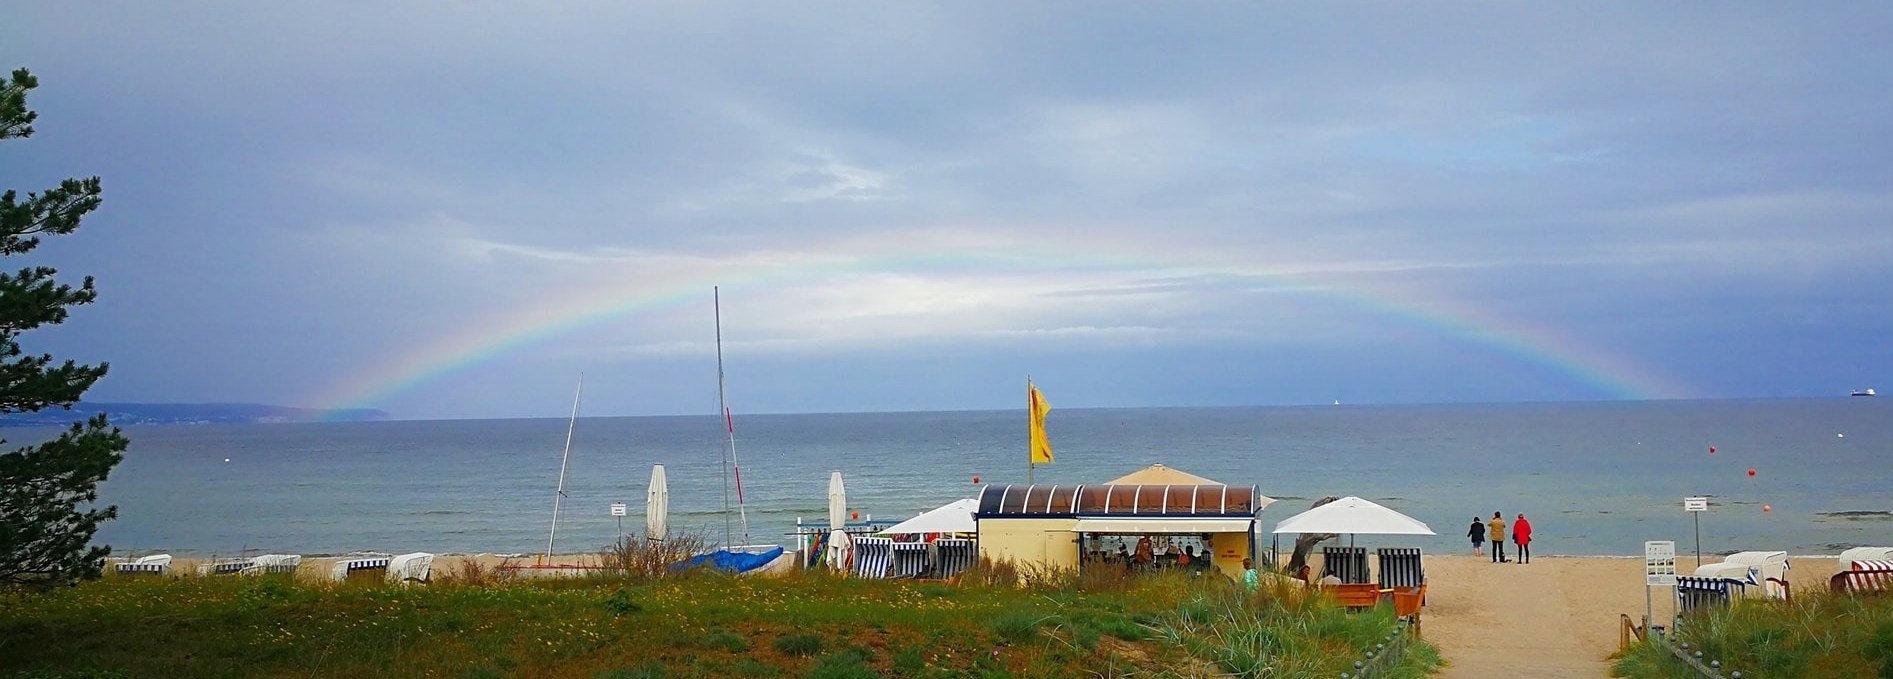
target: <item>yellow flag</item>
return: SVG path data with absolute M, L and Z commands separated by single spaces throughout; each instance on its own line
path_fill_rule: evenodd
M 1028 397 L 1030 413 L 1030 461 L 1035 464 L 1045 464 L 1054 462 L 1053 451 L 1045 432 L 1045 416 L 1052 409 L 1037 389 L 1028 382 Z

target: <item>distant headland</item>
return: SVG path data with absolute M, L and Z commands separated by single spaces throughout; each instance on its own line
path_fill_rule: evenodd
M 70 410 L 53 408 L 37 412 L 0 415 L 0 427 L 29 427 L 62 426 L 105 412 L 114 425 L 289 423 L 294 422 L 353 422 L 389 420 L 391 416 L 388 412 L 372 409 L 353 409 L 331 410 L 257 404 L 95 403 L 81 402 Z

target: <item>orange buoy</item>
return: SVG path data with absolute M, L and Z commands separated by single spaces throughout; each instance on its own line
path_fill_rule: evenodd
M 851 520 L 857 520 L 861 517 L 858 512 L 851 512 Z
M 1769 505 L 1764 504 L 1766 505 L 1763 505 L 1763 510 L 1765 513 L 1770 512 L 1772 511 L 1772 507 Z

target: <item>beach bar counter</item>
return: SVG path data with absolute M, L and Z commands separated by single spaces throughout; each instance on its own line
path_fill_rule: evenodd
M 1012 560 L 1022 566 L 1063 569 L 1082 568 L 1100 558 L 1098 545 L 1126 545 L 1150 540 L 1168 552 L 1152 562 L 1175 564 L 1186 545 L 1198 555 L 1191 566 L 1202 569 L 1200 544 L 1208 548 L 1210 559 L 1207 568 L 1240 579 L 1243 559 L 1255 557 L 1254 539 L 1257 516 L 1273 500 L 1260 494 L 1257 487 L 1202 484 L 1110 484 L 1090 485 L 988 485 L 981 490 L 976 513 L 979 556 L 996 561 Z

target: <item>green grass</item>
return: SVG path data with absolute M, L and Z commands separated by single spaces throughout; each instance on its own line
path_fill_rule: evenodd
M 1297 592 L 1246 595 L 1224 580 L 1160 575 L 1132 577 L 1031 575 L 1022 586 L 973 577 L 954 584 L 843 579 L 816 573 L 769 579 L 695 573 L 653 581 L 599 578 L 556 581 L 441 583 L 423 587 L 373 586 L 232 578 L 112 578 L 51 592 L 0 591 L 0 679 L 108 679 L 158 677 L 540 677 L 582 679 L 640 677 L 844 677 L 1154 676 L 1248 670 L 1250 676 L 1336 675 L 1361 642 L 1383 636 L 1393 623 L 1386 614 L 1347 614 Z
M 1720 660 L 1725 668 L 1743 671 L 1744 677 L 1866 679 L 1893 679 L 1893 596 L 1839 596 L 1817 593 L 1797 596 L 1795 601 L 1742 601 L 1732 608 L 1693 617 L 1680 625 L 1675 641 L 1704 652 L 1704 659 Z M 1616 676 L 1647 679 L 1691 677 L 1682 664 L 1653 643 L 1634 645 L 1612 668 Z

